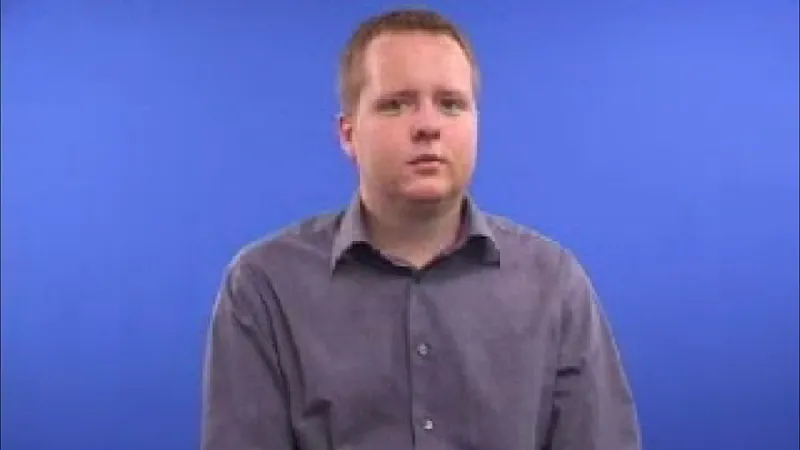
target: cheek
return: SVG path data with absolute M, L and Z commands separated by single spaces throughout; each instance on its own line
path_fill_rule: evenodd
M 456 157 L 463 160 L 467 160 L 473 157 L 476 149 L 477 137 L 474 127 L 469 123 L 459 123 L 452 127 L 447 134 L 448 145 L 454 152 Z
M 354 140 L 356 156 L 365 161 L 370 161 L 375 163 L 388 164 L 395 160 L 403 160 L 403 149 L 405 146 L 406 135 L 403 130 L 402 124 L 385 121 L 375 121 L 364 124 L 356 135 Z
M 446 145 L 451 149 L 454 163 L 454 170 L 453 174 L 456 179 L 462 182 L 471 176 L 476 160 L 476 155 L 477 141 L 474 127 L 467 125 L 463 125 L 453 130 L 451 134 L 448 136 L 449 140 Z

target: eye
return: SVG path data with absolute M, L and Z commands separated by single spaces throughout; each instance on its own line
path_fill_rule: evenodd
M 462 112 L 467 109 L 467 104 L 465 100 L 454 98 L 446 98 L 441 100 L 440 104 L 441 108 L 445 114 L 450 115 L 456 115 Z
M 407 102 L 404 102 L 399 99 L 385 99 L 378 102 L 376 108 L 379 113 L 383 114 L 396 115 L 401 113 L 403 109 L 407 104 Z

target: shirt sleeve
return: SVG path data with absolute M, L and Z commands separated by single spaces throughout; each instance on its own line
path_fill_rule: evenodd
M 203 372 L 202 401 L 201 450 L 257 449 L 262 450 L 293 450 L 294 446 L 289 419 L 285 389 L 264 296 L 269 294 L 268 285 L 255 277 L 254 272 L 240 261 L 230 266 L 217 296 L 210 321 Z
M 610 327 L 587 274 L 571 254 L 565 253 L 560 290 L 563 300 L 561 340 L 551 419 L 550 438 L 545 448 L 549 450 L 641 450 L 641 439 L 637 416 L 630 386 L 623 368 L 621 358 Z

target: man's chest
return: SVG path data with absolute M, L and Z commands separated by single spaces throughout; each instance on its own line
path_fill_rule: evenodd
M 470 442 L 481 439 L 478 435 L 494 436 L 505 433 L 514 442 L 532 437 L 541 407 L 547 403 L 555 371 L 558 340 L 558 310 L 535 284 L 521 280 L 497 280 L 490 275 L 482 277 L 416 280 L 404 277 L 333 279 L 328 286 L 295 287 L 281 304 L 280 323 L 276 324 L 278 350 L 289 390 L 293 413 L 298 421 L 321 415 L 328 426 L 345 436 L 355 433 L 366 423 L 389 427 L 404 424 L 423 433 L 444 429 Z

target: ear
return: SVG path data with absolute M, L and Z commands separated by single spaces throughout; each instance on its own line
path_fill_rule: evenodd
M 339 136 L 340 144 L 346 155 L 351 159 L 355 158 L 353 143 L 353 132 L 354 126 L 352 118 L 341 112 L 337 117 L 338 134 Z

